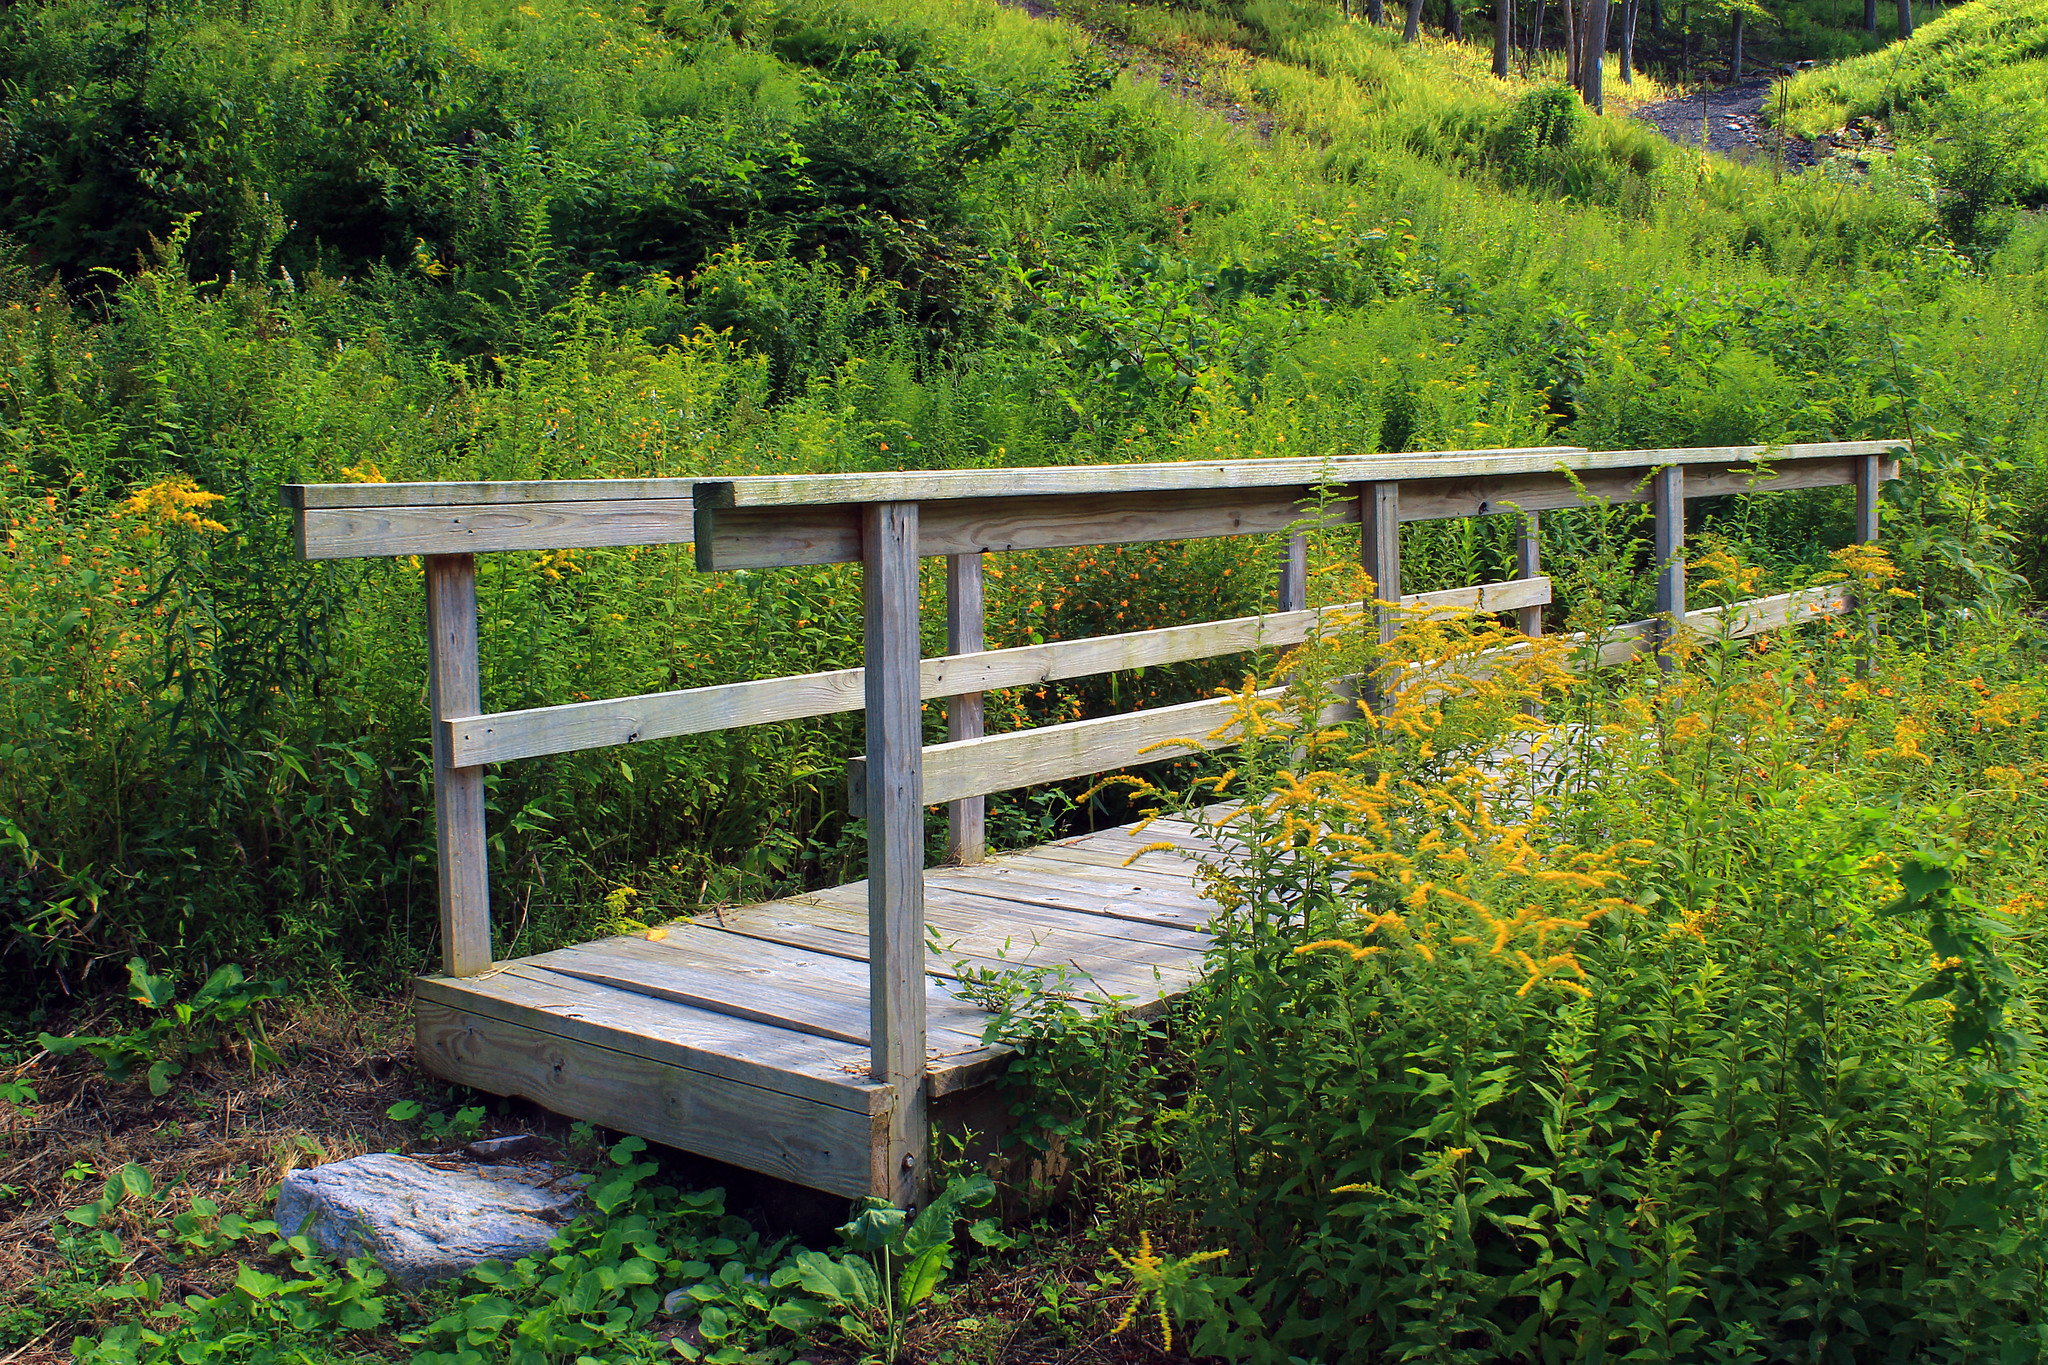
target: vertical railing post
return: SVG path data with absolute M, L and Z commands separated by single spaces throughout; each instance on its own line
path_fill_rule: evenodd
M 1654 517 L 1653 552 L 1657 566 L 1655 610 L 1660 619 L 1658 655 L 1660 666 L 1668 672 L 1675 665 L 1667 646 L 1682 626 L 1687 612 L 1686 574 L 1684 557 L 1685 467 L 1674 465 L 1658 469 L 1652 476 L 1651 497 Z
M 1521 513 L 1521 525 L 1517 541 L 1516 558 L 1516 574 L 1519 579 L 1537 578 L 1542 572 L 1539 514 L 1534 512 Z M 1517 609 L 1517 627 L 1525 636 L 1536 637 L 1543 633 L 1544 606 L 1540 604 Z
M 1364 566 L 1373 579 L 1376 598 L 1383 603 L 1398 604 L 1402 594 L 1400 543 L 1399 482 L 1385 481 L 1366 485 L 1361 494 L 1362 552 Z M 1398 630 L 1398 617 L 1391 605 L 1377 610 L 1378 631 L 1381 644 L 1391 641 Z
M 862 512 L 871 1054 L 872 1075 L 894 1091 L 886 1144 L 875 1155 L 872 1192 L 905 1208 L 919 1203 L 926 1180 L 926 1003 L 923 863 L 924 851 L 919 605 L 919 506 L 913 502 L 867 504 Z
M 1296 532 L 1289 539 L 1279 578 L 1277 611 L 1284 613 L 1302 610 L 1307 607 L 1307 549 L 1305 532 Z
M 983 555 L 979 552 L 947 556 L 947 653 L 955 656 L 985 649 Z M 962 866 L 982 862 L 986 856 L 985 797 L 976 796 L 948 803 L 948 851 L 949 860 Z M 981 692 L 956 695 L 945 700 L 948 742 L 977 738 L 984 734 L 984 700 Z
M 1858 458 L 1856 470 L 1856 540 L 1863 542 L 1876 542 L 1879 538 L 1879 510 L 1882 485 L 1882 455 L 1867 455 Z
M 1363 564 L 1373 581 L 1375 599 L 1382 603 L 1398 604 L 1402 595 L 1400 545 L 1399 482 L 1383 481 L 1366 484 L 1361 491 L 1361 547 Z M 1383 645 L 1394 639 L 1399 623 L 1393 604 L 1373 608 L 1379 642 Z M 1387 711 L 1390 701 L 1376 679 L 1368 680 L 1362 690 L 1365 703 L 1375 711 Z
M 482 766 L 454 767 L 443 720 L 481 714 L 475 563 L 472 554 L 429 555 L 425 561 L 431 726 L 443 974 L 454 977 L 475 975 L 491 966 L 491 953 Z

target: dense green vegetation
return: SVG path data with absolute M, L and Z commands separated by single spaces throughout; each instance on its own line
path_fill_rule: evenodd
M 1954 8 L 1917 31 L 1912 42 L 1857 59 L 1814 69 L 1791 82 L 1786 96 L 1786 124 L 1806 136 L 1827 132 L 1857 118 L 1881 120 L 1899 132 L 1929 185 L 1947 192 L 1935 201 L 1947 220 L 1972 230 L 1980 217 L 2018 203 L 2039 206 L 2048 202 L 2048 8 L 2021 0 L 1986 0 Z
M 11 552 L 7 561 L 9 969 L 34 998 L 61 990 L 99 956 L 177 952 L 206 963 L 255 942 L 296 967 L 398 973 L 421 961 L 431 915 L 414 565 L 297 566 L 270 489 L 280 480 L 715 472 L 1445 447 L 1554 439 L 1617 446 L 1908 433 L 1921 452 L 1895 517 L 1900 558 L 1943 604 L 2002 593 L 2040 477 L 2037 253 L 1945 238 L 1933 207 L 1887 186 L 1770 178 L 1655 145 L 1640 128 L 1551 107 L 1543 84 L 1493 86 L 1470 51 L 1326 24 L 1307 50 L 1245 66 L 1248 96 L 1276 116 L 1265 146 L 1108 72 L 1079 32 L 990 5 L 736 9 L 451 6 L 428 21 L 339 6 L 138 11 L 89 4 L 17 7 L 6 16 L 11 260 L 0 334 Z M 853 730 L 830 722 L 515 766 L 493 778 L 493 845 L 508 880 L 497 919 L 506 948 L 588 931 L 617 886 L 664 910 L 854 875 L 837 770 Z M 701 580 L 660 550 L 500 559 L 484 568 L 487 702 L 496 707 L 828 666 L 850 657 L 852 581 L 833 571 Z M 1004 641 L 1246 609 L 1266 588 L 1218 545 L 1023 559 L 1000 579 L 991 638 Z M 1417 540 L 1415 581 L 1466 581 L 1507 543 L 1499 524 Z M 1019 717 L 1072 714 L 1106 699 L 1102 684 L 1009 699 Z M 1773 555 L 1811 559 L 1810 509 L 1765 539 Z M 1116 685 L 1164 701 L 1208 679 L 1157 675 Z M 1048 808 L 1012 802 L 999 816 L 1021 838 Z
M 1695 653 L 1681 674 L 1567 683 L 1548 654 L 1466 696 L 1316 739 L 1317 771 L 1297 772 L 1293 734 L 1244 752 L 1227 792 L 1255 800 L 1249 832 L 1219 835 L 1220 974 L 1166 1025 L 1080 1014 L 1065 997 L 984 982 L 1011 1039 L 1028 1154 L 1060 1156 L 1097 1293 L 1029 1313 L 1071 1347 L 1087 1311 L 1253 1360 L 2037 1359 L 2043 1276 L 2037 1029 L 2048 755 L 2035 589 L 2048 565 L 2047 275 L 2033 163 L 2000 141 L 2036 109 L 2038 7 L 1973 0 L 1902 45 L 1795 82 L 1785 106 L 1815 129 L 1859 113 L 1893 121 L 1901 153 L 1793 177 L 1704 157 L 1579 103 L 1540 54 L 1497 82 L 1480 47 L 1348 22 L 1324 0 L 1073 6 L 1072 14 L 1248 109 L 1242 127 L 1127 73 L 1082 28 L 980 0 L 677 0 L 673 3 L 40 0 L 0 8 L 0 657 L 0 978 L 29 1038 L 64 998 L 106 997 L 132 958 L 143 1007 L 70 1042 L 147 1081 L 255 1030 L 272 985 L 387 989 L 435 956 L 418 564 L 295 562 L 280 481 L 721 474 L 1415 450 L 1557 441 L 1632 447 L 1887 436 L 1911 442 L 1877 554 L 1847 554 L 1846 491 L 1725 500 L 1693 511 L 1703 600 L 1852 574 L 1888 603 L 1880 622 Z M 64 1323 L 107 1329 L 97 1359 L 649 1359 L 666 1350 L 647 1275 L 699 1280 L 699 1339 L 728 1358 L 801 1350 L 794 1329 L 888 1351 L 912 1311 L 846 1260 L 910 1252 L 907 1229 L 855 1222 L 836 1261 L 748 1239 L 712 1196 L 674 1196 L 623 1146 L 617 1197 L 536 1262 L 400 1303 L 365 1265 L 334 1271 L 125 1171 L 59 1231 L 67 1267 L 1 1326 L 25 1339 Z M 861 875 L 862 838 L 841 794 L 858 722 L 842 718 L 510 765 L 488 779 L 499 955 Z M 485 702 L 494 710 L 858 663 L 857 571 L 698 576 L 682 547 L 494 556 L 480 566 Z M 1004 557 L 991 565 L 991 644 L 1252 612 L 1269 599 L 1274 546 L 1209 542 Z M 1592 509 L 1543 521 L 1564 623 L 1596 630 L 1650 614 L 1647 535 L 1635 514 Z M 999 727 L 1177 701 L 1242 677 L 1236 660 L 992 696 Z M 1498 519 L 1411 527 L 1403 581 L 1423 590 L 1504 575 L 1515 528 Z M 995 802 L 999 842 L 1129 816 L 1129 792 L 1072 788 Z M 1375 665 L 1347 635 L 1296 658 L 1299 712 L 1330 677 Z M 1355 544 L 1316 543 L 1321 600 L 1355 597 Z M 1781 19 L 1861 49 L 1853 16 L 1802 3 Z M 1555 761 L 1540 777 L 1511 756 L 1540 699 Z M 1426 626 L 1395 648 L 1441 662 L 1486 640 Z M 1029 1183 L 1003 1192 L 1010 1222 L 1058 1215 Z M 172 1026 L 164 1002 L 196 987 L 208 1007 Z M 176 1276 L 222 1289 L 242 1287 L 176 1307 Z

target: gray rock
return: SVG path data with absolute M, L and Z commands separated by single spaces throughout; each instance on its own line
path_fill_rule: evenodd
M 372 1154 L 289 1173 L 281 1184 L 273 1218 L 284 1236 L 304 1234 L 316 1249 L 332 1257 L 373 1256 L 399 1285 L 408 1289 L 460 1274 L 490 1259 L 510 1261 L 544 1252 L 550 1240 L 575 1216 L 584 1176 L 564 1176 L 547 1164 L 445 1167 L 401 1156 Z

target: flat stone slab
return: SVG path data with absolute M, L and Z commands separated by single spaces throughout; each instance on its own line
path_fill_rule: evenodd
M 503 1165 L 442 1164 L 389 1154 L 372 1154 L 292 1172 L 282 1180 L 273 1218 L 283 1236 L 305 1235 L 317 1250 L 337 1258 L 368 1256 L 377 1260 L 400 1286 L 408 1289 L 461 1274 L 488 1260 L 512 1261 L 544 1252 L 552 1238 L 577 1215 L 583 1176 L 566 1174 L 547 1164 Z

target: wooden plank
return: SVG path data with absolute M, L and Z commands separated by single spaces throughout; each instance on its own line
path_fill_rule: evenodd
M 983 555 L 949 555 L 947 562 L 947 653 L 955 657 L 985 652 Z M 948 860 L 957 864 L 979 863 L 986 857 L 985 798 L 971 797 L 948 804 Z M 946 705 L 947 740 L 954 741 L 976 738 L 985 733 L 983 693 L 976 690 L 948 697 Z M 931 670 L 921 670 L 921 683 L 928 676 Z
M 1424 465 L 1445 466 L 1445 473 L 1486 472 L 1501 461 L 1513 468 L 1549 468 L 1563 457 L 1584 455 L 1584 447 L 1550 446 L 1420 453 L 1407 455 L 1251 459 L 814 475 L 770 475 L 695 483 L 692 492 L 698 506 L 716 510 L 898 501 L 932 501 L 1076 494 L 1090 496 L 1339 484 L 1365 479 L 1409 476 Z
M 669 932 L 657 940 L 634 935 L 630 941 L 644 944 L 649 952 L 665 954 L 704 969 L 769 983 L 790 991 L 857 1006 L 863 1017 L 858 1042 L 868 1044 L 865 1019 L 869 985 L 863 959 L 829 953 L 801 952 L 764 944 L 761 940 L 695 921 L 685 920 L 666 925 Z M 959 1003 L 942 983 L 927 979 L 927 1016 L 933 1054 L 959 1050 L 962 1038 L 977 1046 L 987 1018 L 978 1008 Z
M 1897 477 L 1895 472 L 1888 475 L 1883 466 L 1885 462 L 1878 455 L 1866 455 L 1854 458 L 1856 495 L 1855 538 L 1862 542 L 1876 542 L 1879 538 L 1879 512 L 1883 481 L 1888 477 Z
M 443 971 L 450 976 L 468 976 L 490 967 L 491 956 L 484 786 L 482 768 L 455 760 L 437 723 L 432 736 L 440 925 Z M 474 559 L 467 554 L 430 557 L 425 569 L 429 666 L 429 709 L 434 722 L 480 710 L 480 683 Z
M 650 501 L 691 503 L 694 478 L 653 478 L 649 479 L 569 479 L 311 484 L 287 483 L 279 488 L 280 503 L 289 510 L 362 508 L 391 509 L 545 503 L 592 503 Z
M 1208 936 L 1199 930 L 1099 915 L 1079 909 L 1082 904 L 1101 904 L 1107 897 L 1046 887 L 973 885 L 970 878 L 931 878 L 925 888 L 927 917 L 933 936 L 974 944 L 971 950 L 981 954 L 1007 937 L 1037 935 L 1069 951 L 1168 966 L 1198 959 L 1208 946 Z M 823 924 L 856 930 L 864 903 L 862 882 L 843 887 L 823 889 L 785 903 Z
M 754 477 L 695 483 L 692 493 L 700 507 L 719 510 L 898 501 L 932 501 L 1077 494 L 1092 496 L 1138 493 L 1355 483 L 1434 477 L 1476 477 L 1546 471 L 1561 465 L 1575 470 L 1642 469 L 1672 464 L 1748 462 L 1764 456 L 1778 462 L 1892 451 L 1903 444 L 1892 440 L 1674 449 L 1595 451 L 1563 446 L 1296 459 L 1270 459 Z
M 1653 546 L 1656 580 L 1655 608 L 1659 616 L 1674 622 L 1683 620 L 1686 615 L 1686 596 L 1684 527 L 1686 472 L 1683 466 L 1674 465 L 1658 470 L 1652 480 Z M 1660 655 L 1668 668 L 1671 660 Z
M 925 948 L 923 747 L 920 690 L 919 506 L 913 502 L 882 502 L 862 507 L 866 749 L 872 768 L 866 794 L 872 1069 L 895 1093 L 884 1160 L 878 1168 L 884 1183 L 869 1192 L 906 1208 L 921 1204 L 929 1182 L 925 1105 L 926 1019 L 923 962 Z
M 696 534 L 691 504 L 684 499 L 668 501 L 562 502 L 554 501 L 418 507 L 353 507 L 307 510 L 297 514 L 296 538 L 299 557 L 306 560 L 685 543 Z
M 1378 602 L 1402 602 L 1400 530 L 1401 485 L 1397 482 L 1385 481 L 1365 485 L 1360 489 L 1362 557 L 1365 569 L 1373 581 L 1373 595 Z M 1397 614 L 1384 606 L 1377 610 L 1379 640 L 1384 643 L 1392 639 L 1399 626 Z
M 469 766 L 858 710 L 865 704 L 865 684 L 862 669 L 843 670 L 460 718 L 442 723 L 455 761 Z M 1162 664 L 1300 642 L 1331 612 L 1358 610 L 1355 604 L 1285 614 L 1248 617 L 925 660 L 920 662 L 920 694 L 925 700 Z M 1437 610 L 1507 611 L 1550 600 L 1551 580 L 1538 578 L 1438 591 L 1404 597 L 1404 606 Z
M 681 1068 L 465 1010 L 434 1000 L 416 1000 L 416 1056 L 427 1069 L 442 1078 L 495 1093 L 527 1097 L 554 1111 L 849 1198 L 866 1193 L 878 1178 L 873 1154 L 882 1147 L 889 1114 L 867 1115 Z
M 1288 539 L 1278 581 L 1277 596 L 1278 609 L 1283 614 L 1304 610 L 1307 606 L 1307 543 L 1305 533 L 1297 531 Z
M 988 875 L 971 878 L 932 879 L 927 894 L 956 893 L 1010 902 L 1025 907 L 1033 919 L 1043 918 L 1035 912 L 1046 908 L 1069 918 L 1046 921 L 1049 925 L 1075 926 L 1074 916 L 1098 922 L 1085 931 L 1178 949 L 1197 956 L 1206 951 L 1210 939 L 1203 928 L 1214 907 L 1197 905 L 1191 891 L 1176 917 L 1147 909 L 1161 893 L 1149 888 L 1118 887 L 1082 877 L 1064 876 L 1040 866 L 988 867 Z
M 1518 577 L 1525 580 L 1538 578 L 1541 574 L 1540 514 L 1531 511 L 1523 516 L 1517 539 L 1517 557 L 1516 570 Z M 1519 629 L 1525 636 L 1536 637 L 1542 634 L 1544 613 L 1542 604 L 1533 604 L 1518 609 L 1517 623 Z
M 492 763 L 860 710 L 865 705 L 865 676 L 856 668 L 467 717 L 446 722 L 449 746 L 459 762 L 471 764 Z
M 557 974 L 527 962 L 514 962 L 484 976 L 468 978 L 419 978 L 415 985 L 417 997 L 645 1057 L 650 1060 L 867 1113 L 881 1113 L 892 1101 L 885 1088 L 866 1078 L 867 1048 L 755 1023 Z
M 788 967 L 771 972 L 761 960 L 791 955 L 754 939 L 684 922 L 676 924 L 660 942 L 633 935 L 559 950 L 531 959 L 532 964 L 574 978 L 773 1027 L 860 1046 L 871 1046 L 865 983 L 844 989 L 821 955 L 809 974 Z M 949 1050 L 978 1045 L 983 1023 L 977 1011 L 970 1018 L 955 1007 L 947 1010 L 947 1024 L 932 1031 Z M 702 939 L 731 939 L 725 954 L 709 949 Z M 830 958 L 858 972 L 858 965 Z

